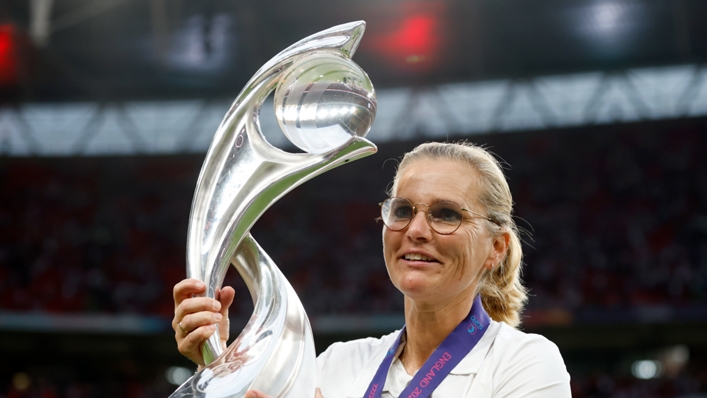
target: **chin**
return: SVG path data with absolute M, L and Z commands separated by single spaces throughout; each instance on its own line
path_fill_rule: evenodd
M 423 277 L 419 275 L 408 275 L 403 277 L 397 285 L 398 288 L 405 296 L 413 299 L 417 297 L 423 297 L 436 292 L 437 290 L 431 283 L 430 285 L 429 277 Z

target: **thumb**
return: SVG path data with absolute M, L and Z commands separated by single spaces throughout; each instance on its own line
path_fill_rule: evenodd
M 217 292 L 216 298 L 221 304 L 221 308 L 219 311 L 224 317 L 228 317 L 228 312 L 229 308 L 233 302 L 235 297 L 235 290 L 229 286 L 225 286 Z

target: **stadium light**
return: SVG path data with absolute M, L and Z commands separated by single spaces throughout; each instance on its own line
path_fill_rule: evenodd
M 167 369 L 165 373 L 166 378 L 169 383 L 178 386 L 185 382 L 187 379 L 193 375 L 193 371 L 183 367 L 174 366 Z
M 654 360 L 638 360 L 633 363 L 631 369 L 633 376 L 639 379 L 644 379 L 644 380 L 657 378 L 661 376 L 663 368 L 661 362 Z

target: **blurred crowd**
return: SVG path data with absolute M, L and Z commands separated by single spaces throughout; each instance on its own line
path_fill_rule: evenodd
M 641 380 L 631 377 L 613 377 L 604 373 L 595 373 L 571 382 L 572 398 L 703 398 L 707 397 L 707 382 L 704 370 L 699 376 L 683 374 L 676 378 L 663 378 L 647 380 Z
M 625 309 L 640 306 L 668 306 L 676 308 L 706 305 L 707 279 L 707 159 L 701 152 L 707 145 L 703 126 L 666 125 L 647 125 L 637 128 L 628 126 L 610 127 L 598 134 L 587 132 L 573 136 L 542 133 L 529 137 L 513 168 L 517 214 L 526 219 L 535 231 L 527 255 L 526 279 L 534 294 L 529 308 L 565 307 L 572 310 L 593 309 Z
M 505 163 L 516 206 L 516 220 L 523 232 L 526 267 L 523 276 L 531 292 L 526 321 L 543 312 L 626 314 L 638 308 L 707 309 L 707 169 L 705 120 L 695 120 L 678 123 L 656 123 L 472 137 L 495 152 Z M 0 158 L 0 312 L 48 314 L 99 313 L 155 315 L 170 319 L 173 313 L 171 287 L 185 276 L 185 245 L 189 211 L 203 156 L 177 155 L 160 157 Z M 381 254 L 381 225 L 375 221 L 395 167 L 395 159 L 417 142 L 382 144 L 379 155 L 333 170 L 297 188 L 269 209 L 254 227 L 253 234 L 296 288 L 310 316 L 333 314 L 387 314 L 402 310 L 401 295 L 390 285 Z M 9 374 L 0 380 L 0 398 L 164 397 L 176 388 L 166 382 L 161 370 L 151 369 L 123 379 L 96 380 L 57 376 L 51 370 L 25 374 L 29 382 L 17 384 Z M 702 397 L 707 390 L 707 366 L 691 360 L 691 367 L 677 375 L 649 380 L 614 374 L 580 370 L 572 371 L 574 398 Z M 235 285 L 239 293 L 231 314 L 248 317 L 253 305 L 238 274 L 232 269 L 224 284 Z
M 573 313 L 587 310 L 612 311 L 647 306 L 682 308 L 707 307 L 707 158 L 702 153 L 707 144 L 703 120 L 694 123 L 630 125 L 568 131 L 548 131 L 477 137 L 509 165 L 507 172 L 516 204 L 517 223 L 525 233 L 525 280 L 532 293 L 528 311 L 563 310 Z M 197 156 L 167 156 L 163 157 L 33 158 L 0 158 L 0 311 L 137 313 L 172 317 L 171 287 L 185 275 L 185 239 L 191 200 L 203 157 Z M 402 298 L 389 282 L 381 257 L 380 226 L 375 220 L 395 163 L 373 157 L 333 171 L 304 184 L 275 204 L 257 223 L 252 234 L 278 264 L 300 295 L 310 315 L 353 313 L 389 313 L 401 310 Z M 401 154 L 403 145 L 392 143 L 381 147 L 381 153 Z M 226 283 L 242 286 L 240 278 L 234 270 L 228 274 Z M 245 293 L 234 311 L 251 306 Z
M 0 204 L 0 310 L 60 313 L 77 312 L 111 312 L 168 314 L 172 312 L 170 294 L 171 285 L 184 276 L 184 233 L 191 195 L 180 188 L 194 183 L 196 166 L 191 162 L 176 158 L 156 159 L 121 159 L 103 158 L 57 159 L 8 158 L 0 160 L 0 185 L 3 193 Z

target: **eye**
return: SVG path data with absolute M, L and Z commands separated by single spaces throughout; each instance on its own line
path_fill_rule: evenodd
M 396 206 L 395 206 L 392 213 L 395 219 L 397 220 L 404 219 L 408 219 L 412 218 L 412 207 L 409 205 L 405 204 L 401 204 Z
M 454 205 L 445 203 L 437 203 L 430 209 L 430 213 L 434 221 L 442 222 L 447 223 L 453 223 L 455 224 L 460 222 L 462 218 L 461 210 L 456 208 Z

